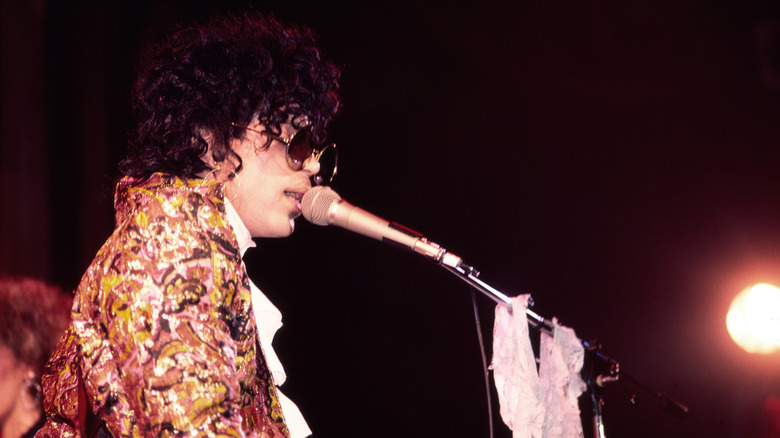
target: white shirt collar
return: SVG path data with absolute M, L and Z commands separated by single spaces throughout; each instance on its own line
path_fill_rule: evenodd
M 233 229 L 236 235 L 242 258 L 249 247 L 256 247 L 256 243 L 252 239 L 252 237 L 247 227 L 246 227 L 235 209 L 229 201 L 225 201 L 226 215 L 229 223 Z

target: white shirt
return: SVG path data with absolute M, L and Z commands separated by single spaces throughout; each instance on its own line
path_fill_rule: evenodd
M 261 347 L 265 356 L 268 367 L 273 376 L 282 410 L 292 438 L 304 438 L 311 435 L 311 431 L 302 414 L 296 404 L 281 392 L 279 388 L 286 380 L 286 374 L 280 361 L 272 347 L 272 341 L 278 329 L 282 327 L 282 314 L 250 279 L 250 284 L 252 299 L 252 304 Z M 256 246 L 249 231 L 243 223 L 235 209 L 230 202 L 226 201 L 225 205 L 227 218 L 237 237 L 242 257 L 248 248 Z

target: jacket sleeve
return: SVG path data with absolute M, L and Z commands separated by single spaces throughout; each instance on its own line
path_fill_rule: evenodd
M 88 391 L 101 401 L 99 409 L 113 435 L 172 436 L 237 437 L 256 436 L 240 412 L 248 402 L 242 394 L 242 387 L 253 378 L 255 328 L 249 317 L 249 297 L 240 296 L 240 259 L 229 252 L 219 238 L 200 229 L 195 218 L 147 208 L 118 229 L 98 256 L 103 258 L 101 271 L 88 283 L 95 290 L 81 294 L 89 299 L 82 303 L 81 311 L 86 313 L 81 330 L 87 368 L 85 372 Z M 87 339 L 105 339 L 101 346 Z M 105 393 L 106 388 L 119 388 L 113 394 Z

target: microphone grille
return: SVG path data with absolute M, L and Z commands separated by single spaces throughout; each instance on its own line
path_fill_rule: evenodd
M 324 226 L 329 225 L 328 221 L 329 211 L 332 205 L 341 199 L 337 193 L 329 187 L 325 186 L 315 186 L 306 192 L 303 197 L 301 203 L 302 214 L 306 220 L 313 224 Z

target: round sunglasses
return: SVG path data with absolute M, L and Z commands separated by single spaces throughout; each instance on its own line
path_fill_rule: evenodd
M 333 179 L 337 173 L 338 153 L 335 143 L 328 144 L 319 150 L 311 145 L 311 137 L 312 135 L 310 127 L 305 127 L 299 130 L 288 138 L 279 136 L 271 133 L 266 130 L 259 130 L 231 122 L 232 126 L 255 132 L 259 134 L 280 142 L 286 145 L 286 158 L 288 166 L 294 171 L 298 171 L 303 170 L 306 160 L 313 158 L 319 165 L 319 172 L 311 178 L 314 185 L 329 184 Z

